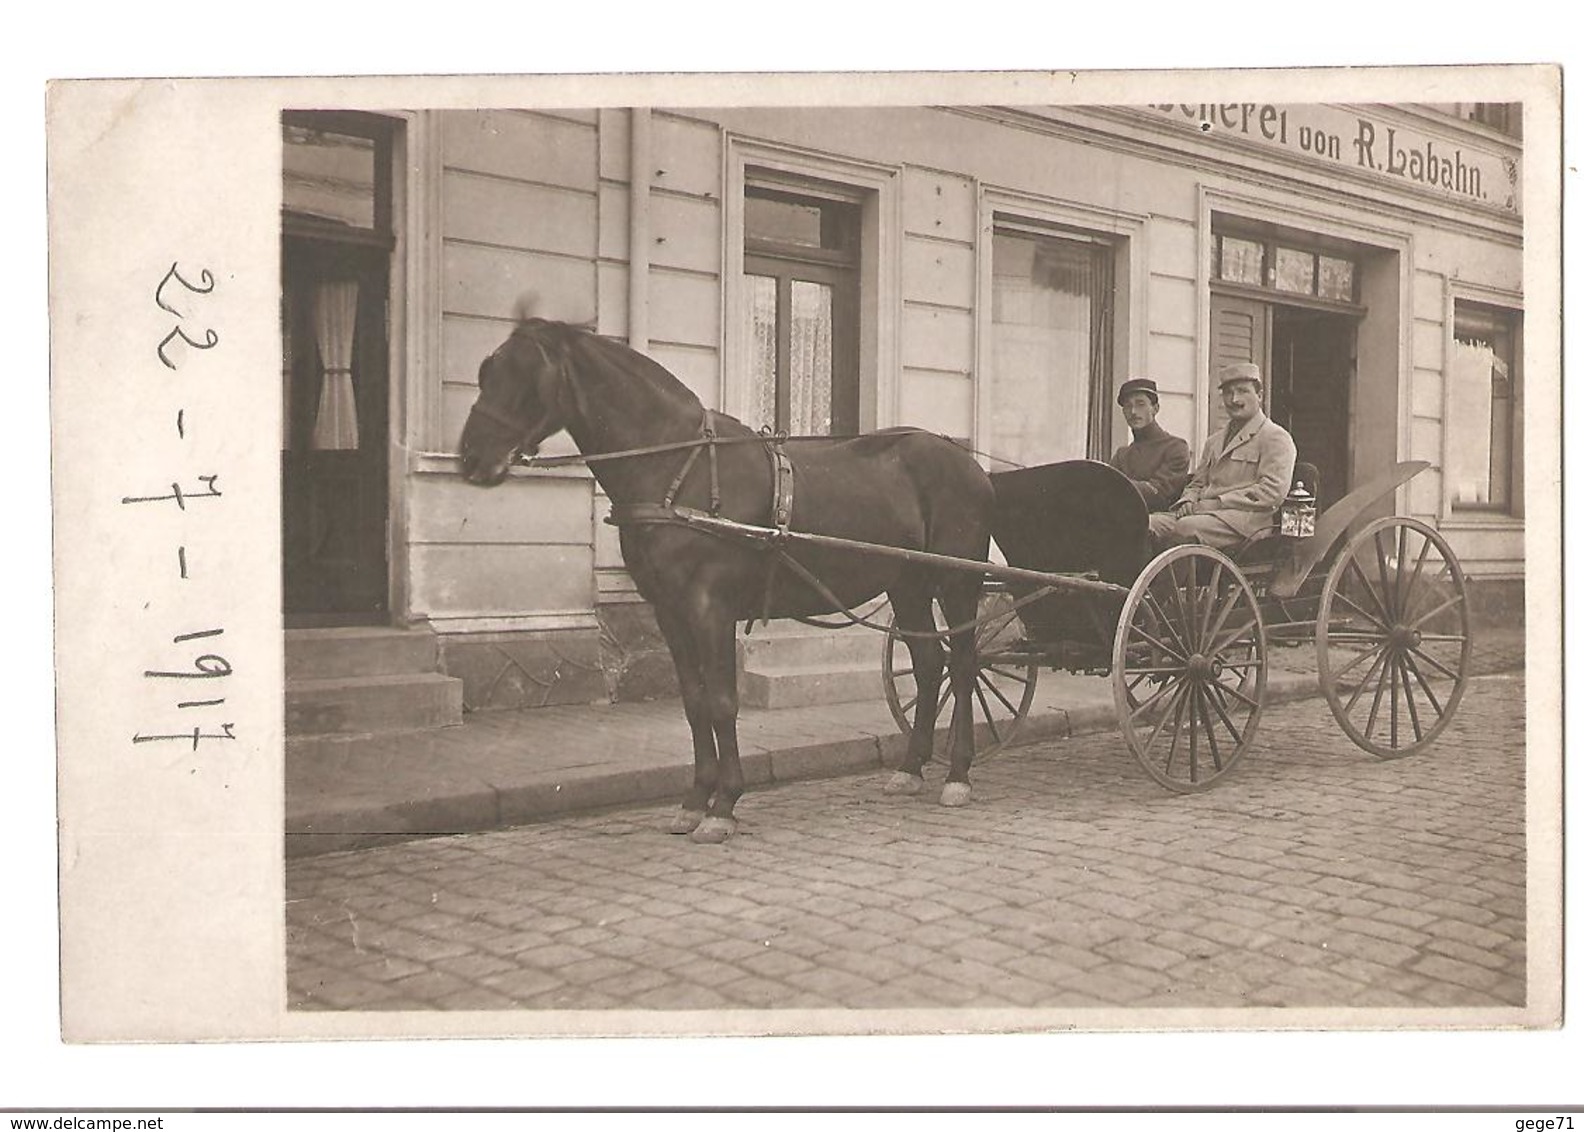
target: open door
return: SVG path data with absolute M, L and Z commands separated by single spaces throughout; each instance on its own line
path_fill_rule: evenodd
M 387 312 L 393 239 L 390 226 L 390 158 L 393 124 L 370 115 L 289 113 L 284 118 L 281 302 L 283 406 L 282 452 L 283 580 L 284 610 L 288 627 L 384 623 L 388 615 L 388 519 L 389 365 Z

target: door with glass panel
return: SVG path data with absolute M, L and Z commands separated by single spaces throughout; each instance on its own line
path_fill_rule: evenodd
M 745 193 L 745 337 L 749 345 L 752 391 L 747 423 L 794 435 L 849 435 L 859 431 L 859 400 L 857 332 L 859 207 L 856 202 L 752 186 Z
M 391 250 L 389 161 L 391 129 L 368 115 L 285 115 L 284 124 L 281 308 L 283 412 L 282 437 L 283 602 L 288 626 L 376 623 L 385 618 L 388 602 L 387 551 L 388 341 L 386 315 Z

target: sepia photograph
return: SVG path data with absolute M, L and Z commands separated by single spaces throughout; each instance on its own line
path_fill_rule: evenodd
M 1307 1008 L 1501 1009 L 1521 1016 L 1532 994 L 1526 932 L 1523 109 L 1520 102 L 480 109 L 384 113 L 290 110 L 282 114 L 282 416 L 287 962 L 291 1010 L 822 1010 L 842 1029 L 889 1025 L 883 1011 Z
M 470 1037 L 1004 1035 L 1091 1032 L 1554 1030 L 1562 1019 L 1560 68 L 1517 66 L 1191 72 L 202 79 L 52 84 L 49 110 L 63 1037 L 67 1042 Z M 62 467 L 64 446 L 113 427 L 136 451 Z M 108 257 L 105 177 L 143 223 Z

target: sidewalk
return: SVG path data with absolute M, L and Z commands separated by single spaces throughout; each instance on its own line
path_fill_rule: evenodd
M 645 703 L 556 707 L 470 714 L 462 726 L 438 730 L 287 744 L 285 765 L 286 855 L 303 856 L 412 838 L 493 829 L 595 808 L 679 800 L 692 777 L 691 741 L 679 700 L 669 699 Z M 889 769 L 900 764 L 906 744 L 883 700 L 863 703 L 741 712 L 739 733 L 744 773 L 750 789 L 773 783 Z M 1116 719 L 1111 679 L 1043 671 L 1034 705 L 1016 740 L 1017 745 L 1115 730 Z M 1312 646 L 1272 649 L 1266 705 L 1319 694 Z M 1524 666 L 1523 629 L 1478 629 L 1472 669 L 1476 675 Z

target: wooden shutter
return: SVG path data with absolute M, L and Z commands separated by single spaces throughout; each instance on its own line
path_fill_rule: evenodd
M 1227 364 L 1252 361 L 1257 364 L 1266 379 L 1263 383 L 1265 407 L 1268 413 L 1270 395 L 1269 364 L 1270 319 L 1268 305 L 1260 302 L 1211 293 L 1209 392 L 1209 436 L 1216 436 L 1227 425 L 1227 416 L 1221 405 L 1216 378 L 1220 369 Z

